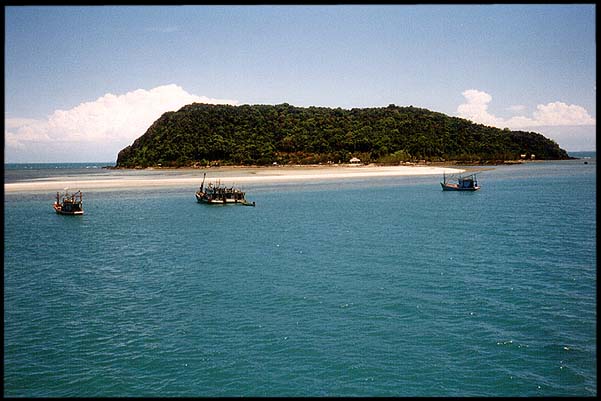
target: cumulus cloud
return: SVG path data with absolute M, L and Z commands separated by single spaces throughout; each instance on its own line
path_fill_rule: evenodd
M 496 117 L 488 112 L 488 103 L 492 101 L 492 96 L 485 92 L 472 89 L 468 89 L 461 94 L 466 98 L 466 103 L 459 105 L 457 111 L 460 116 L 478 123 L 488 125 L 497 126 L 503 123 L 502 119 Z
M 522 129 L 531 127 L 552 126 L 573 126 L 596 125 L 596 120 L 590 116 L 586 109 L 578 105 L 568 104 L 558 101 L 549 103 L 545 105 L 541 104 L 537 105 L 531 117 L 520 115 L 505 119 L 497 117 L 492 114 L 488 111 L 488 105 L 492 100 L 492 96 L 485 92 L 474 89 L 469 89 L 462 93 L 465 98 L 465 103 L 458 106 L 457 111 L 459 116 L 481 124 L 493 126 L 501 128 Z M 510 107 L 510 111 L 519 112 L 526 110 L 524 106 L 519 105 Z
M 68 110 L 56 110 L 46 119 L 5 118 L 5 150 L 13 149 L 22 151 L 30 147 L 48 146 L 66 143 L 73 149 L 94 147 L 108 149 L 116 155 L 121 148 L 143 134 L 151 124 L 165 112 L 174 111 L 187 104 L 195 102 L 217 104 L 238 104 L 237 100 L 217 99 L 190 94 L 178 85 L 170 84 L 148 90 L 140 89 L 118 95 L 108 93 L 94 101 L 85 102 Z
M 558 126 L 565 125 L 595 125 L 596 121 L 590 116 L 585 108 L 577 105 L 571 105 L 561 102 L 553 102 L 546 105 L 537 105 L 537 111 L 533 112 L 534 122 L 538 125 Z

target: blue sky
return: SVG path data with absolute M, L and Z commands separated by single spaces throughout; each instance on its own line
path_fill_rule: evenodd
M 195 101 L 237 104 L 277 104 L 285 102 L 296 106 L 361 107 L 407 106 L 412 105 L 490 125 L 539 132 L 551 138 L 566 150 L 596 150 L 596 79 L 595 8 L 594 4 L 566 5 L 413 5 L 168 6 L 5 7 L 5 162 L 114 161 L 119 150 L 144 133 L 147 127 L 163 113 Z

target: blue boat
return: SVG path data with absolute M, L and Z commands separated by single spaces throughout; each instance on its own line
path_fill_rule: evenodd
M 475 191 L 481 188 L 480 187 L 477 182 L 476 173 L 471 174 L 458 177 L 457 183 L 449 183 L 446 176 L 443 172 L 443 182 L 441 182 L 442 190 L 445 191 Z

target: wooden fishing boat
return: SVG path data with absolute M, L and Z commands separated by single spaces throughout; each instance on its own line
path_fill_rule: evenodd
M 456 183 L 450 183 L 447 178 L 443 172 L 443 182 L 441 182 L 442 190 L 445 191 L 475 191 L 481 189 L 477 182 L 476 173 L 471 174 L 467 175 L 459 176 Z
M 84 211 L 82 205 L 83 199 L 83 195 L 81 191 L 78 191 L 70 195 L 65 189 L 65 193 L 61 196 L 58 191 L 56 195 L 56 200 L 53 205 L 54 209 L 57 214 L 68 215 L 83 215 Z
M 205 173 L 200 187 L 198 191 L 196 191 L 195 196 L 198 203 L 215 204 L 239 204 L 249 206 L 255 206 L 255 202 L 248 202 L 245 198 L 245 192 L 244 192 L 238 188 L 233 187 L 227 188 L 218 181 L 214 183 L 209 183 L 205 188 L 205 183 L 206 173 Z

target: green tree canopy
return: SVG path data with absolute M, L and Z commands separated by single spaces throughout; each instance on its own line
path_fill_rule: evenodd
M 275 162 L 300 164 L 347 161 L 354 156 L 360 157 L 363 162 L 396 163 L 406 160 L 431 160 L 491 161 L 518 159 L 520 154 L 535 154 L 536 159 L 568 159 L 568 154 L 553 141 L 535 132 L 513 131 L 476 124 L 467 120 L 415 107 L 400 107 L 392 104 L 384 108 L 357 108 L 349 109 L 318 107 L 296 107 L 285 103 L 278 105 L 245 105 L 239 106 L 192 103 L 175 112 L 166 112 L 149 127 L 148 131 L 118 153 L 117 166 L 127 168 L 157 166 L 188 166 L 209 164 L 266 165 Z

